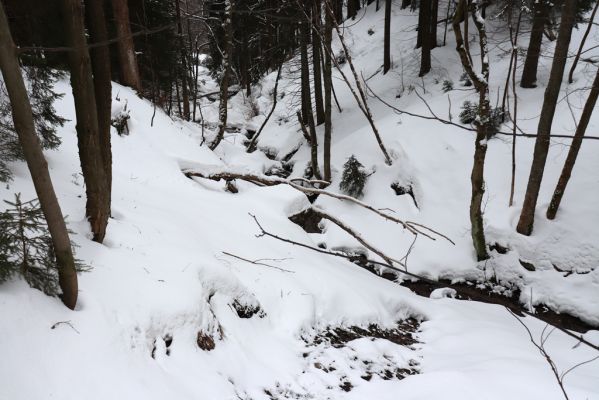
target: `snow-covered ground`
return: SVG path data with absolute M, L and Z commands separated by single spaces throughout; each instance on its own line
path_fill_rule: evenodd
M 223 182 L 186 179 L 181 170 L 242 170 L 262 173 L 280 161 L 267 159 L 263 151 L 245 154 L 241 134 L 229 134 L 214 153 L 201 144 L 199 125 L 173 120 L 158 110 L 151 127 L 153 106 L 115 83 L 112 93 L 131 110 L 130 135 L 122 137 L 113 132 L 114 181 L 112 215 L 104 245 L 92 242 L 84 214 L 84 189 L 78 161 L 72 98 L 67 80 L 56 85 L 66 95 L 56 107 L 69 121 L 60 132 L 63 142 L 59 150 L 46 153 L 54 183 L 78 248 L 76 255 L 94 268 L 80 275 L 80 299 L 75 312 L 17 280 L 0 286 L 0 399 L 7 399 L 342 399 L 557 399 L 564 398 L 547 362 L 531 342 L 525 328 L 503 307 L 434 296 L 429 300 L 348 262 L 261 236 L 251 214 L 268 230 L 299 242 L 354 247 L 358 243 L 330 223 L 323 234 L 308 234 L 288 220 L 288 214 L 306 202 L 303 195 L 289 187 L 259 187 L 238 181 L 239 194 L 226 193 Z M 449 236 L 456 244 L 419 238 L 409 258 L 409 270 L 435 278 L 464 279 L 496 278 L 504 287 L 520 289 L 522 303 L 543 303 L 599 327 L 599 177 L 599 141 L 585 141 L 556 221 L 547 221 L 543 214 L 568 150 L 567 141 L 553 139 L 533 235 L 527 238 L 514 233 L 529 170 L 534 140 L 518 138 L 515 207 L 508 207 L 511 160 L 511 138 L 502 136 L 490 140 L 486 172 L 485 222 L 488 241 L 508 247 L 511 251 L 478 265 L 472 252 L 468 220 L 469 182 L 474 134 L 434 122 L 395 114 L 372 98 L 370 103 L 380 132 L 395 161 L 387 167 L 368 125 L 343 82 L 335 78 L 335 89 L 344 112 L 334 114 L 333 151 L 334 181 L 331 190 L 337 191 L 343 163 L 353 153 L 373 173 L 367 183 L 364 201 L 406 219 L 424 223 Z M 355 63 L 377 95 L 401 109 L 426 115 L 428 109 L 413 91 L 421 95 L 435 112 L 447 119 L 449 98 L 454 121 L 464 100 L 476 100 L 473 91 L 441 92 L 442 81 L 450 78 L 458 89 L 461 70 L 450 30 L 447 45 L 433 50 L 433 72 L 423 80 L 417 77 L 417 53 L 410 47 L 416 16 L 396 7 L 393 19 L 393 70 L 384 76 L 378 71 L 382 62 L 382 13 L 371 8 L 345 32 Z M 367 240 L 396 258 L 402 258 L 413 238 L 399 227 L 353 205 L 321 197 L 315 203 L 361 232 Z M 280 159 L 304 141 L 295 122 L 295 76 L 287 66 L 279 89 L 283 98 L 259 142 L 260 149 L 277 153 Z M 367 335 L 338 346 L 317 339 L 328 329 L 376 326 L 381 330 L 397 328 L 408 316 L 420 321 L 412 345 L 402 345 Z M 231 124 L 254 130 L 265 117 L 252 115 L 252 108 L 268 113 L 275 76 L 271 73 L 247 100 L 240 92 L 231 100 Z M 544 343 L 560 373 L 598 354 L 557 330 Z M 599 360 L 582 366 L 565 376 L 565 387 L 571 399 L 599 399 Z M 549 68 L 549 57 L 540 68 L 539 89 L 519 90 L 519 124 L 525 132 L 534 132 Z M 15 180 L 0 189 L 0 198 L 9 199 L 19 191 L 25 201 L 36 196 L 25 164 L 15 163 Z M 503 86 L 508 60 L 498 45 L 493 47 L 491 88 Z M 558 106 L 555 133 L 571 133 L 574 125 L 565 99 Z M 574 84 L 562 88 L 564 94 L 588 85 L 594 67 L 581 66 Z M 295 176 L 301 176 L 310 156 L 305 142 L 293 157 Z M 395 182 L 413 186 L 417 207 L 410 196 L 397 196 L 390 186 Z M 532 318 L 522 319 L 538 342 L 546 325 Z M 203 113 L 209 121 L 216 121 L 217 104 L 204 103 Z M 569 98 L 577 115 L 585 99 L 584 91 Z M 583 335 L 590 342 L 599 343 L 599 330 Z M 384 378 L 387 370 L 417 372 Z M 534 273 L 521 267 L 519 259 L 535 264 Z M 599 116 L 592 118 L 589 134 L 599 126 Z M 232 256 L 263 260 L 257 265 Z M 576 31 L 573 47 L 583 33 Z

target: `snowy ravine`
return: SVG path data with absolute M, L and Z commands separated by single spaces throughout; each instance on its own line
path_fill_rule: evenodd
M 334 248 L 359 244 L 330 223 L 322 234 L 308 234 L 287 218 L 306 204 L 306 196 L 287 186 L 261 187 L 237 181 L 238 194 L 227 192 L 223 182 L 187 178 L 181 171 L 244 171 L 263 174 L 303 142 L 291 159 L 294 176 L 302 176 L 310 153 L 295 122 L 295 87 L 290 67 L 285 67 L 280 87 L 282 99 L 259 141 L 259 152 L 245 153 L 243 131 L 259 126 L 270 107 L 274 74 L 267 76 L 248 99 L 240 93 L 231 99 L 230 123 L 242 132 L 228 134 L 214 153 L 203 145 L 199 125 L 172 119 L 150 104 L 125 87 L 113 84 L 114 111 L 126 105 L 131 115 L 129 136 L 112 135 L 113 173 L 112 215 L 104 244 L 93 243 L 85 217 L 85 193 L 78 160 L 73 102 L 67 79 L 58 83 L 56 90 L 66 94 L 57 105 L 58 113 L 71 120 L 60 131 L 63 142 L 57 151 L 46 152 L 51 174 L 80 259 L 93 268 L 79 276 L 79 303 L 74 312 L 17 279 L 0 286 L 0 400 L 94 399 L 427 399 L 560 399 L 564 398 L 547 361 L 532 344 L 525 328 L 502 306 L 446 298 L 439 292 L 427 299 L 344 260 L 260 236 L 251 214 L 269 231 L 298 242 Z M 473 133 L 425 120 L 396 115 L 372 97 L 371 106 L 379 129 L 395 160 L 387 167 L 368 125 L 342 81 L 335 79 L 335 88 L 344 112 L 333 115 L 333 191 L 337 192 L 343 163 L 353 153 L 371 172 L 363 201 L 407 219 L 423 223 L 450 237 L 456 244 L 419 238 L 409 258 L 409 271 L 437 278 L 499 281 L 498 290 L 520 289 L 522 304 L 543 304 L 599 327 L 599 141 L 585 141 L 556 221 L 547 221 L 543 214 L 567 152 L 567 141 L 553 140 L 533 235 L 527 238 L 514 233 L 535 141 L 519 137 L 517 150 L 516 205 L 508 208 L 511 137 L 499 137 L 489 140 L 485 218 L 487 240 L 511 249 L 505 256 L 494 252 L 489 262 L 476 264 L 468 224 L 469 181 L 474 139 Z M 472 91 L 441 92 L 442 81 L 450 78 L 458 88 L 461 69 L 452 41 L 433 51 L 433 72 L 423 81 L 417 78 L 416 56 L 405 40 L 394 41 L 394 68 L 386 75 L 377 72 L 382 62 L 382 13 L 368 6 L 363 17 L 345 33 L 355 61 L 374 92 L 395 106 L 421 115 L 429 112 L 414 90 L 424 98 L 435 112 L 447 118 L 449 97 L 455 121 L 463 100 L 476 98 Z M 401 259 L 413 238 L 399 227 L 355 206 L 328 198 L 319 198 L 315 204 L 340 218 L 389 255 Z M 560 373 L 599 354 L 536 319 L 522 318 L 537 342 L 545 332 L 545 346 Z M 599 362 L 579 366 L 565 377 L 564 385 L 571 399 L 599 399 Z M 519 91 L 521 124 L 523 130 L 534 133 L 550 60 L 543 60 L 537 89 Z M 0 199 L 11 199 L 16 191 L 26 200 L 36 197 L 25 163 L 13 163 L 14 181 L 0 188 Z M 397 7 L 393 19 L 393 37 L 412 37 L 416 16 Z M 502 85 L 509 60 L 495 50 L 491 62 L 491 88 Z M 561 101 L 554 126 L 556 133 L 572 132 L 574 126 L 567 104 Z M 592 67 L 580 67 L 575 84 L 562 87 L 564 94 L 589 85 Z M 203 113 L 208 121 L 216 122 L 218 105 L 205 100 Z M 414 197 L 397 195 L 390 186 L 395 182 L 413 187 Z M 586 332 L 584 339 L 599 345 L 599 330 Z M 534 263 L 536 271 L 525 270 L 518 260 Z M 584 94 L 571 96 L 576 107 L 584 102 Z M 599 126 L 599 113 L 591 121 L 589 133 Z M 583 33 L 575 31 L 574 46 Z

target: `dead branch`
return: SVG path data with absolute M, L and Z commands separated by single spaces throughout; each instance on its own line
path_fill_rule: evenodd
M 278 96 L 277 91 L 278 93 L 278 86 L 281 74 L 283 64 L 282 62 L 279 66 L 276 77 L 275 84 L 273 91 L 273 102 L 270 110 L 268 114 L 258 130 L 254 135 L 251 140 L 247 147 L 247 152 L 250 153 L 256 150 L 256 143 L 258 138 L 274 112 L 277 104 Z
M 314 207 L 311 207 L 311 211 L 322 218 L 329 220 L 347 233 L 354 238 L 361 244 L 369 250 L 381 257 L 390 267 L 395 263 L 399 264 L 405 268 L 405 263 L 394 259 L 390 257 L 370 244 L 357 232 L 341 221 L 335 217 L 329 214 L 324 211 Z
M 278 261 L 280 260 L 270 259 L 260 259 L 252 260 L 244 258 L 228 252 L 223 251 L 222 254 L 230 257 L 234 258 L 250 263 L 250 264 L 259 265 L 271 268 L 276 269 L 282 272 L 295 273 L 295 271 L 293 271 L 285 269 L 279 267 L 264 263 L 263 261 L 269 260 L 274 261 Z
M 55 329 L 60 325 L 62 324 L 67 325 L 73 329 L 77 334 L 81 334 L 80 333 L 73 325 L 71 321 L 60 321 L 58 322 L 57 322 L 50 327 L 50 329 L 54 330 Z
M 455 244 L 449 237 L 421 224 L 410 221 L 404 221 L 380 210 L 368 204 L 349 196 L 338 193 L 335 193 L 313 187 L 324 182 L 319 180 L 314 181 L 302 180 L 302 182 L 312 185 L 312 187 L 303 186 L 296 183 L 292 180 L 271 176 L 262 176 L 254 174 L 247 174 L 231 172 L 204 173 L 192 170 L 188 170 L 183 173 L 189 178 L 196 177 L 218 181 L 223 180 L 228 181 L 238 179 L 250 182 L 260 186 L 273 186 L 282 184 L 287 185 L 305 194 L 314 195 L 321 195 L 331 197 L 339 200 L 353 203 L 374 213 L 387 220 L 397 223 L 412 234 L 416 235 L 420 234 L 432 240 L 436 240 L 436 236 L 445 239 L 451 243 Z
M 255 237 L 269 237 L 285 243 L 308 249 L 323 254 L 346 259 L 353 263 L 364 265 L 364 263 L 387 268 L 407 276 L 414 278 L 438 288 L 447 287 L 447 284 L 387 264 L 359 256 L 346 254 L 339 252 L 335 252 L 302 243 L 279 236 L 264 229 L 258 220 L 256 216 L 250 213 L 249 215 L 253 218 L 260 231 Z M 592 349 L 599 351 L 599 346 L 592 343 L 585 339 L 582 335 L 578 335 L 558 326 L 553 325 L 534 314 L 524 309 L 518 309 L 515 311 L 549 324 L 558 330 Z M 472 300 L 501 305 L 506 306 L 488 296 L 482 296 L 478 297 L 474 294 L 469 292 L 468 293 L 459 287 L 453 287 L 456 292 L 461 295 Z M 512 311 L 509 307 L 505 307 L 509 310 Z

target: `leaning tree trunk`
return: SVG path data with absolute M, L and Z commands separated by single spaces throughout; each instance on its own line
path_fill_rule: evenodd
M 101 243 L 104 238 L 110 212 L 110 204 L 104 163 L 100 149 L 100 134 L 92 68 L 86 40 L 82 5 L 79 0 L 62 0 L 65 28 L 69 46 L 73 49 L 68 52 L 71 77 L 71 84 L 75 105 L 79 154 L 86 190 L 87 199 L 86 206 L 86 215 L 90 223 L 94 241 Z
M 546 215 L 549 220 L 554 220 L 570 177 L 588 125 L 599 95 L 599 69 L 598 69 L 588 98 L 586 102 L 570 148 L 561 174 L 553 195 Z
M 479 102 L 478 117 L 475 124 L 476 128 L 475 150 L 473 166 L 471 174 L 471 188 L 472 186 L 470 209 L 471 235 L 478 262 L 489 258 L 488 254 L 484 232 L 482 205 L 485 190 L 484 173 L 484 168 L 487 146 L 486 141 L 490 126 L 490 106 L 488 82 L 489 78 L 489 69 L 487 39 L 485 26 L 479 10 L 477 1 L 472 3 L 472 18 L 479 34 L 479 43 L 481 51 L 481 74 L 475 72 L 467 49 L 464 44 L 465 39 L 460 26 L 461 22 L 467 23 L 468 13 L 467 0 L 460 0 L 457 6 L 453 21 L 453 26 L 456 39 L 456 46 L 462 65 L 473 83 L 479 95 Z
M 94 47 L 90 52 L 94 79 L 94 86 L 98 119 L 100 152 L 102 157 L 105 173 L 108 200 L 109 205 L 111 201 L 112 175 L 111 128 L 111 84 L 110 51 L 108 45 Z M 95 43 L 102 43 L 109 40 L 106 24 L 106 18 L 102 1 L 90 1 L 86 7 L 86 11 L 91 40 Z
M 386 74 L 390 70 L 391 66 L 390 43 L 391 18 L 391 12 L 392 0 L 385 0 L 384 30 L 384 66 L 383 73 Z
M 324 65 L 323 69 L 325 118 L 324 127 L 324 161 L 323 165 L 324 171 L 324 180 L 331 183 L 331 148 L 332 126 L 332 64 L 331 53 L 325 49 L 331 49 L 332 37 L 332 33 L 333 17 L 332 13 L 325 12 L 325 24 L 323 36 L 325 50 L 324 53 Z
M 537 71 L 540 54 L 544 27 L 547 22 L 549 9 L 549 5 L 546 4 L 544 0 L 535 1 L 533 23 L 529 43 L 522 74 L 520 85 L 523 88 L 532 88 L 536 87 Z
M 228 92 L 231 69 L 233 46 L 232 4 L 232 0 L 225 0 L 224 45 L 222 61 L 222 75 L 220 83 L 219 121 L 219 129 L 215 138 L 209 147 L 213 150 L 218 146 L 224 137 L 227 122 L 228 112 Z
M 59 284 L 62 291 L 62 301 L 69 309 L 74 309 L 77 303 L 78 291 L 78 285 L 76 269 L 68 232 L 52 183 L 48 169 L 35 129 L 31 107 L 21 72 L 16 50 L 9 28 L 8 22 L 2 4 L 0 4 L 0 67 L 11 104 L 13 121 L 25 159 L 27 163 L 41 208 L 44 214 L 51 237 L 58 268 L 59 278 Z
M 130 25 L 129 8 L 126 0 L 112 0 L 113 15 L 115 21 L 116 31 L 119 39 L 117 43 L 119 58 L 119 64 L 122 75 L 121 78 L 124 85 L 129 86 L 139 92 L 142 88 L 131 29 Z M 101 1 L 99 0 L 91 0 L 94 1 Z
M 539 120 L 532 164 L 529 179 L 517 230 L 520 234 L 529 235 L 533 232 L 534 216 L 550 143 L 551 129 L 565 68 L 573 25 L 575 21 L 577 5 L 577 0 L 565 0 L 562 10 L 562 17 L 550 75 L 548 85 L 545 91 L 543 104 Z

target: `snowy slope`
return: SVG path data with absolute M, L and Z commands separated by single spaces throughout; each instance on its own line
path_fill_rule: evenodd
M 223 183 L 187 179 L 181 169 L 240 169 L 260 172 L 277 163 L 258 151 L 248 156 L 243 150 L 240 135 L 230 134 L 215 153 L 200 145 L 201 135 L 197 125 L 172 120 L 158 110 L 151 126 L 153 107 L 124 87 L 114 84 L 115 109 L 126 102 L 132 116 L 130 136 L 113 135 L 114 179 L 112 215 L 104 245 L 92 242 L 84 214 L 84 190 L 78 162 L 72 99 L 66 80 L 56 87 L 67 95 L 58 104 L 59 113 L 72 120 L 61 130 L 61 149 L 46 154 L 63 209 L 78 245 L 77 256 L 94 268 L 80 276 L 80 300 L 75 312 L 17 280 L 0 286 L 0 355 L 0 399 L 270 399 L 274 398 L 353 399 L 558 399 L 563 397 L 547 363 L 532 344 L 525 329 L 503 307 L 457 300 L 424 298 L 345 261 L 255 235 L 259 232 L 249 212 L 271 231 L 300 242 L 356 246 L 355 242 L 330 225 L 323 235 L 309 235 L 286 218 L 304 197 L 288 187 L 262 188 L 239 182 L 239 194 L 224 192 Z M 520 286 L 524 302 L 546 302 L 594 323 L 599 323 L 598 214 L 593 206 L 599 194 L 597 144 L 585 142 L 558 220 L 548 223 L 540 213 L 531 239 L 513 234 L 519 207 L 507 208 L 511 143 L 506 138 L 489 141 L 487 224 L 488 236 L 515 250 L 484 265 L 477 265 L 470 247 L 467 214 L 473 135 L 443 126 L 394 114 L 371 100 L 377 124 L 396 158 L 393 166 L 386 167 L 371 132 L 340 81 L 335 82 L 343 110 L 334 120 L 334 161 L 337 183 L 343 162 L 353 152 L 367 168 L 376 168 L 368 183 L 365 200 L 379 208 L 392 208 L 399 216 L 431 225 L 456 240 L 456 245 L 419 239 L 409 261 L 409 270 L 437 277 L 463 278 L 495 275 Z M 397 226 L 382 222 L 351 205 L 319 199 L 318 204 L 361 231 L 371 242 L 400 258 L 412 239 Z M 401 346 L 384 339 L 355 338 L 339 348 L 314 341 L 326 328 L 376 325 L 389 330 L 409 316 L 421 321 L 413 346 Z M 423 114 L 424 106 L 406 87 L 421 84 L 415 77 L 415 54 L 399 39 L 392 54 L 404 56 L 405 90 L 400 99 L 394 98 L 401 89 L 401 60 L 395 59 L 393 73 L 370 79 L 371 88 L 400 107 Z M 357 64 L 367 77 L 379 67 L 381 30 L 366 36 L 367 28 L 381 26 L 382 13 L 369 8 L 366 15 L 347 32 Z M 293 122 L 292 85 L 288 76 L 285 98 L 273 119 L 259 143 L 284 155 L 302 140 Z M 434 76 L 458 78 L 460 73 L 451 44 L 434 51 L 438 70 L 425 80 L 427 102 L 441 114 L 447 111 L 447 96 L 442 94 Z M 560 372 L 597 354 L 556 330 L 545 343 Z M 572 399 L 599 399 L 599 366 L 596 361 L 579 367 L 566 377 L 565 385 Z M 36 197 L 25 164 L 14 164 L 15 181 L 0 189 L 0 198 L 10 199 L 15 191 L 27 199 Z M 517 202 L 522 200 L 533 143 L 529 138 L 518 141 Z M 541 198 L 548 199 L 567 148 L 554 145 Z M 253 127 L 261 117 L 250 118 L 248 101 L 240 94 L 233 99 L 232 122 Z M 409 38 L 415 17 L 398 9 L 394 18 L 395 38 Z M 538 110 L 542 88 L 522 93 L 521 114 L 533 118 Z M 376 374 L 366 381 L 365 373 L 388 368 L 412 368 L 420 373 L 387 380 Z M 395 180 L 415 185 L 418 209 L 408 196 L 397 197 L 389 186 Z M 253 96 L 262 111 L 268 110 L 271 75 Z M 294 174 L 300 176 L 309 157 L 305 144 L 295 156 Z M 549 259 L 567 270 L 595 270 L 585 275 L 573 274 L 565 278 L 544 261 Z M 558 126 L 564 130 L 573 127 L 565 104 L 560 104 Z M 525 318 L 534 338 L 539 339 L 545 324 Z M 456 115 L 458 105 L 472 93 L 450 92 Z M 539 270 L 529 273 L 518 264 L 518 257 L 533 261 Z M 241 318 L 235 307 L 260 311 L 250 318 Z M 198 339 L 205 345 L 207 336 L 214 340 L 214 350 L 201 350 Z M 204 104 L 207 118 L 215 117 L 216 104 Z M 499 85 L 503 60 L 491 74 Z M 248 263 L 222 252 L 251 260 L 262 259 L 265 265 Z M 591 331 L 584 337 L 598 344 L 599 331 Z M 533 129 L 532 119 L 522 127 Z M 576 85 L 586 84 L 582 74 Z

